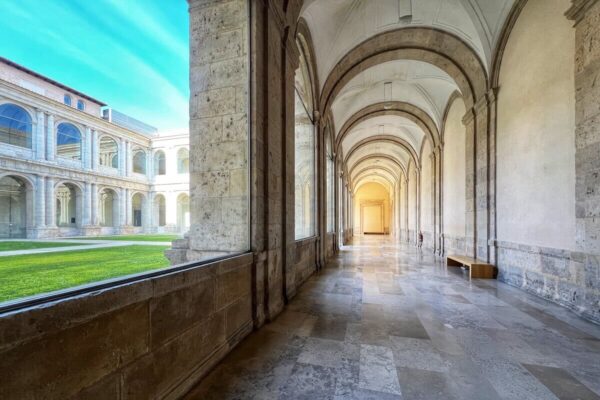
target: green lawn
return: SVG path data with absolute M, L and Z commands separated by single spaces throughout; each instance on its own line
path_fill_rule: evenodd
M 145 241 L 166 242 L 170 242 L 181 237 L 181 236 L 169 234 L 142 234 L 138 235 L 131 235 L 109 236 L 103 236 L 91 237 L 79 238 L 77 239 L 90 240 L 105 240 L 128 241 Z
M 76 246 L 86 244 L 84 243 L 78 243 L 64 242 L 60 243 L 54 242 L 43 242 L 21 241 L 0 241 L 0 252 L 7 251 L 26 250 L 57 247 Z
M 0 257 L 0 301 L 4 301 L 47 292 L 111 278 L 162 268 L 170 265 L 163 252 L 168 246 L 151 246 L 134 245 L 130 246 L 26 255 Z

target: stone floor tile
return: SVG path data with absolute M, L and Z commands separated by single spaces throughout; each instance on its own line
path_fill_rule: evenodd
M 415 369 L 420 369 L 429 371 L 444 372 L 448 371 L 450 364 L 438 350 L 434 346 L 431 340 L 397 337 L 391 337 L 391 347 L 394 359 L 394 362 L 397 367 L 403 367 Z
M 319 317 L 315 323 L 311 332 L 309 336 L 325 339 L 331 339 L 335 340 L 344 341 L 346 334 L 347 322 L 341 319 L 326 317 Z
M 395 367 L 392 352 L 389 348 L 381 346 L 361 345 L 360 356 L 359 388 L 374 391 L 398 395 L 402 394 Z
M 596 394 L 576 379 L 564 369 L 530 364 L 522 364 L 525 368 L 554 393 L 560 400 L 600 400 L 600 396 Z
M 397 370 L 400 383 L 402 390 L 402 396 L 403 400 L 446 400 L 461 399 L 453 391 L 449 376 L 445 373 L 408 368 L 398 368 Z

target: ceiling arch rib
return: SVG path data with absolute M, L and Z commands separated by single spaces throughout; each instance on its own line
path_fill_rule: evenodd
M 392 170 L 383 165 L 376 164 L 374 165 L 370 165 L 364 166 L 360 168 L 355 169 L 350 175 L 350 180 L 352 181 L 357 179 L 357 178 L 366 174 L 382 174 L 387 177 L 393 182 L 397 182 L 400 178 L 399 175 Z
M 425 140 L 426 135 L 418 126 L 411 121 L 405 118 L 392 115 L 374 117 L 366 120 L 356 125 L 351 131 L 347 132 L 344 139 L 341 144 L 342 151 L 346 153 L 357 143 L 361 141 L 377 135 L 393 136 L 403 140 L 411 147 L 416 150 L 420 148 L 423 140 Z
M 356 169 L 360 169 L 361 167 L 380 164 L 393 171 L 394 170 L 398 171 L 398 175 L 402 175 L 406 176 L 407 171 L 405 166 L 400 163 L 396 158 L 387 154 L 379 153 L 375 153 L 364 156 L 355 161 L 351 168 L 348 169 L 348 175 L 351 177 Z
M 395 136 L 385 135 L 376 135 L 363 140 L 357 143 L 347 152 L 344 160 L 344 164 L 351 168 L 354 161 L 369 154 L 380 153 L 389 155 L 396 158 L 403 166 L 408 165 L 408 161 L 412 159 L 419 166 L 419 157 L 415 150 L 404 140 Z
M 366 68 L 345 84 L 339 91 L 331 106 L 336 125 L 341 126 L 354 114 L 372 104 L 383 102 L 398 102 L 409 103 L 424 111 L 435 123 L 438 128 L 441 124 L 443 113 L 448 99 L 452 93 L 458 89 L 457 85 L 449 75 L 437 67 L 425 62 L 410 60 L 393 60 Z
M 375 2 L 370 0 L 337 1 L 325 0 L 304 0 L 301 12 L 312 32 L 317 45 L 316 52 L 321 83 L 324 84 L 326 78 L 343 56 L 362 42 L 378 34 L 400 29 L 425 27 L 443 31 L 455 36 L 471 48 L 488 70 L 491 64 L 491 55 L 501 32 L 501 28 L 515 0 L 379 0 Z
M 393 183 L 388 181 L 385 177 L 370 175 L 372 176 L 367 176 L 363 177 L 356 182 L 352 185 L 350 185 L 350 189 L 353 193 L 357 193 L 360 188 L 364 185 L 370 183 L 377 183 L 382 185 L 386 189 L 388 193 L 393 193 Z

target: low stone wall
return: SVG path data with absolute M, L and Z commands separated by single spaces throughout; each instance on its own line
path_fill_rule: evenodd
M 0 315 L 0 399 L 126 399 L 179 398 L 252 330 L 252 253 L 220 261 L 135 282 L 24 310 Z
M 336 234 L 334 233 L 327 233 L 325 236 L 325 255 L 326 261 L 335 255 L 335 246 Z
M 443 255 L 445 256 L 449 254 L 466 255 L 466 248 L 465 237 L 461 236 L 453 236 L 445 234 L 443 236 L 443 251 L 444 249 Z
M 293 298 L 302 284 L 316 271 L 316 250 L 317 240 L 314 238 L 303 239 L 295 242 L 295 263 L 292 271 L 287 271 L 287 295 L 288 299 Z
M 593 321 L 600 323 L 600 268 L 598 264 L 586 263 L 586 258 L 583 254 L 566 250 L 547 248 L 506 242 L 496 241 L 498 256 L 499 280 L 569 308 L 578 314 Z

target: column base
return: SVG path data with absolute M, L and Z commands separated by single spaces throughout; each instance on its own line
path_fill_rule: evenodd
M 102 233 L 102 227 L 98 226 L 88 225 L 90 226 L 85 226 L 81 228 L 81 232 L 82 236 L 100 236 Z
M 54 239 L 59 237 L 58 232 L 58 227 L 37 227 L 33 228 L 27 228 L 27 238 L 36 239 Z
M 115 233 L 119 235 L 128 235 L 135 234 L 135 228 L 132 226 L 120 226 L 122 227 L 115 228 Z

